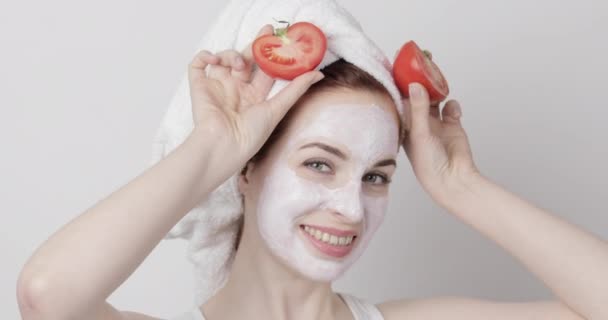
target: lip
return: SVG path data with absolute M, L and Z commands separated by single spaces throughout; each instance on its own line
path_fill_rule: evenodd
M 356 243 L 357 238 L 356 236 L 349 245 L 345 246 L 338 246 L 329 244 L 316 239 L 316 238 L 304 230 L 304 225 L 301 225 L 299 229 L 300 229 L 304 237 L 308 239 L 311 244 L 318 250 L 322 253 L 328 256 L 336 258 L 340 258 L 344 257 L 350 253 L 354 247 L 355 242 Z M 351 235 L 356 235 L 351 232 L 349 231 Z
M 329 234 L 343 237 L 352 236 L 357 236 L 358 234 L 356 231 L 352 230 L 342 230 L 329 227 L 325 227 L 314 225 L 303 224 L 301 227 L 305 226 L 305 225 Z

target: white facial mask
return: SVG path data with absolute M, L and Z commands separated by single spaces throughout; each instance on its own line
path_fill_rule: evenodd
M 377 161 L 396 158 L 398 151 L 398 128 L 394 117 L 387 111 L 376 105 L 340 105 L 324 106 L 320 112 L 312 117 L 310 124 L 290 138 L 287 146 L 265 178 L 257 207 L 257 220 L 260 233 L 273 253 L 294 269 L 312 280 L 328 282 L 334 280 L 346 271 L 361 255 L 384 218 L 388 199 L 386 194 L 381 195 L 364 192 L 365 184 L 372 183 L 361 180 Z M 324 184 L 301 177 L 289 166 L 288 159 L 300 146 L 313 141 L 325 143 L 342 149 L 346 147 L 345 154 L 350 155 L 348 181 L 335 188 L 329 188 Z M 308 214 L 320 211 L 343 215 L 348 224 L 353 226 L 362 225 L 351 252 L 343 258 L 323 258 L 313 250 L 305 241 L 310 241 L 303 236 L 298 221 Z

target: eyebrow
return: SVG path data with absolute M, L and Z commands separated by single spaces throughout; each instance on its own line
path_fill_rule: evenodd
M 394 159 L 385 159 L 387 160 L 382 160 L 378 162 L 373 166 L 375 167 L 391 166 L 390 165 L 397 167 L 396 162 Z
M 336 148 L 323 143 L 317 142 L 312 142 L 314 143 L 309 143 L 300 147 L 300 151 L 302 149 L 316 147 L 320 148 L 330 153 L 335 155 L 341 159 L 346 161 L 347 157 L 343 152 Z M 397 167 L 396 162 L 394 159 L 385 159 L 387 160 L 382 160 L 378 162 L 373 166 L 375 167 L 391 166 L 390 165 Z
M 316 147 L 320 148 L 328 152 L 333 154 L 342 159 L 345 160 L 347 159 L 346 155 L 338 149 L 329 145 L 317 142 L 312 142 L 314 143 L 309 143 L 299 148 L 302 149 Z

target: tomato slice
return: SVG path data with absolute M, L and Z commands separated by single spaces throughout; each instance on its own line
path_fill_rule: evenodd
M 327 46 L 327 41 L 325 35 L 318 27 L 311 23 L 307 22 L 298 22 L 290 26 L 276 29 L 274 34 L 262 36 L 256 39 L 252 45 L 252 50 L 254 59 L 260 68 L 271 77 L 291 80 L 304 73 L 312 70 L 318 66 L 323 59 Z
M 392 71 L 395 82 L 401 93 L 404 97 L 409 98 L 409 84 L 413 82 L 417 82 L 423 85 L 427 89 L 431 103 L 436 103 L 445 99 L 449 93 L 449 89 L 447 81 L 436 64 L 432 61 L 430 53 L 426 51 L 422 51 L 414 41 L 410 41 L 402 46 L 394 62 Z

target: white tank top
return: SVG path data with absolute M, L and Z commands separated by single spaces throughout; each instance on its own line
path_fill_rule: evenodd
M 350 309 L 353 315 L 355 320 L 384 320 L 384 319 L 378 308 L 374 305 L 355 296 L 343 293 L 338 293 L 338 294 Z M 198 306 L 188 312 L 184 313 L 176 317 L 168 319 L 171 320 L 206 320 L 204 316 L 201 312 Z

